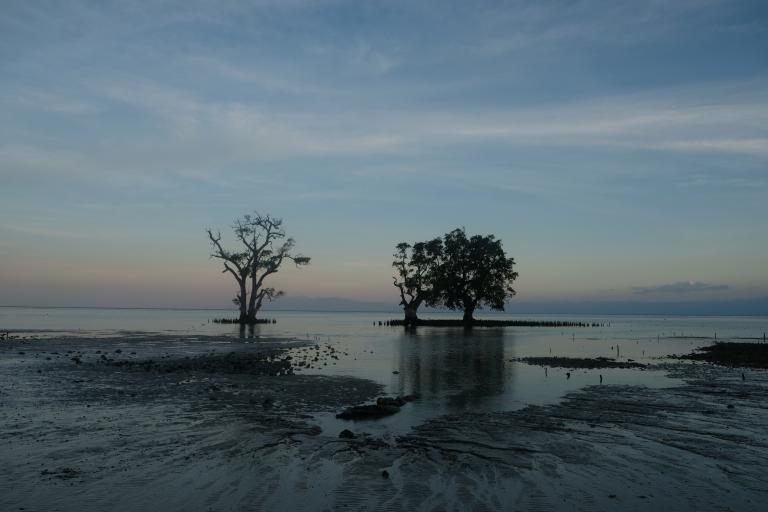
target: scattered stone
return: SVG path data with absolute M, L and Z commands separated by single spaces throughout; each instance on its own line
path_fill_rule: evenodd
M 389 477 L 389 472 L 387 470 L 383 470 L 381 474 L 383 478 L 388 479 Z
M 340 432 L 338 437 L 344 439 L 355 439 L 356 435 L 351 431 L 347 429 L 345 429 Z

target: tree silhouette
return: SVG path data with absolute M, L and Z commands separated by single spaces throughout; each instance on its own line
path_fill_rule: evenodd
M 500 240 L 495 239 L 494 235 L 481 236 L 475 235 L 468 239 L 463 228 L 454 230 L 444 235 L 442 247 L 442 262 L 439 266 L 439 274 L 437 284 L 439 298 L 434 299 L 448 308 L 463 310 L 463 320 L 467 325 L 474 322 L 474 311 L 488 305 L 492 310 L 503 310 L 506 299 L 515 295 L 515 291 L 511 286 L 518 275 L 513 269 L 515 263 L 513 258 L 507 258 Z
M 395 270 L 394 281 L 394 286 L 398 288 L 405 317 L 403 322 L 406 326 L 415 325 L 418 319 L 417 310 L 422 303 L 432 304 L 437 296 L 436 284 L 439 266 L 442 260 L 442 242 L 439 237 L 427 242 L 419 242 L 412 245 L 405 243 L 401 243 L 396 246 L 395 258 L 392 264 Z
M 230 273 L 235 279 L 238 285 L 238 292 L 233 302 L 238 305 L 240 314 L 239 319 L 241 323 L 255 323 L 257 314 L 265 300 L 271 301 L 285 293 L 264 285 L 267 277 L 277 272 L 285 260 L 293 261 L 297 266 L 307 265 L 311 258 L 298 254 L 292 254 L 296 242 L 291 238 L 287 238 L 280 218 L 255 213 L 246 215 L 235 220 L 232 226 L 235 238 L 239 243 L 239 250 L 233 251 L 224 248 L 221 243 L 222 237 L 219 231 L 215 233 L 210 229 L 206 229 L 212 248 L 211 257 L 222 260 L 224 268 L 223 273 Z

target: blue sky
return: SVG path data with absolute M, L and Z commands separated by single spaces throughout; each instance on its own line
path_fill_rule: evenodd
M 210 259 L 204 228 L 226 228 L 234 218 L 255 209 L 282 217 L 301 251 L 314 258 L 310 267 L 281 271 L 273 283 L 294 296 L 332 296 L 364 300 L 397 301 L 389 276 L 392 250 L 397 242 L 427 239 L 463 225 L 472 233 L 495 233 L 518 263 L 520 300 L 715 300 L 768 296 L 768 3 L 743 1 L 391 2 L 282 1 L 228 2 L 5 2 L 0 19 L 0 304 L 146 306 L 228 306 L 233 286 Z

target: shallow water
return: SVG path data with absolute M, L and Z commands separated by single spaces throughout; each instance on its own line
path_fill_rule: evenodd
M 247 342 L 271 338 L 301 339 L 335 347 L 340 358 L 303 371 L 303 373 L 351 376 L 372 380 L 383 385 L 390 395 L 417 395 L 419 399 L 407 405 L 396 415 L 376 421 L 345 422 L 328 413 L 317 413 L 316 420 L 325 431 L 337 432 L 345 428 L 382 434 L 400 434 L 431 418 L 444 414 L 468 411 L 483 412 L 521 409 L 529 404 L 555 403 L 566 393 L 589 385 L 608 384 L 641 384 L 651 387 L 664 387 L 679 383 L 661 371 L 604 369 L 596 370 L 573 370 L 532 366 L 512 360 L 528 356 L 607 357 L 653 364 L 668 355 L 687 353 L 716 339 L 760 338 L 768 328 L 768 317 L 653 317 L 637 316 L 493 315 L 493 318 L 533 318 L 543 320 L 569 320 L 599 323 L 601 327 L 571 328 L 516 327 L 464 329 L 421 327 L 414 331 L 377 325 L 395 315 L 388 313 L 265 312 L 265 316 L 276 319 L 278 323 L 262 325 L 243 331 L 238 326 L 211 324 L 210 318 L 227 316 L 229 312 L 197 310 L 156 310 L 0 308 L 0 331 L 11 330 L 17 335 L 47 337 L 63 335 L 109 337 L 135 332 L 164 334 L 222 336 L 236 345 L 243 336 Z M 426 317 L 455 317 L 451 314 L 427 314 Z

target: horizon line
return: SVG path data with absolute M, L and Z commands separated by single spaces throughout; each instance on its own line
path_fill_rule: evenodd
M 700 314 L 660 313 L 554 313 L 541 312 L 515 313 L 504 311 L 495 311 L 487 310 L 483 313 L 494 315 L 506 314 L 523 315 L 547 315 L 560 316 L 565 315 L 621 317 L 626 316 L 667 317 L 768 317 L 768 313 L 760 314 L 740 314 L 734 313 Z M 146 310 L 169 311 L 227 311 L 238 312 L 234 310 L 219 308 L 205 308 L 189 307 L 185 308 L 171 307 L 120 307 L 98 306 L 40 306 L 18 305 L 0 305 L 0 308 L 36 309 L 42 310 L 47 309 L 110 310 Z M 343 310 L 339 309 L 333 310 L 311 309 L 271 309 L 265 311 L 280 312 L 313 313 L 389 313 L 394 311 L 372 310 Z M 445 311 L 430 311 L 430 313 L 451 313 L 450 309 Z

